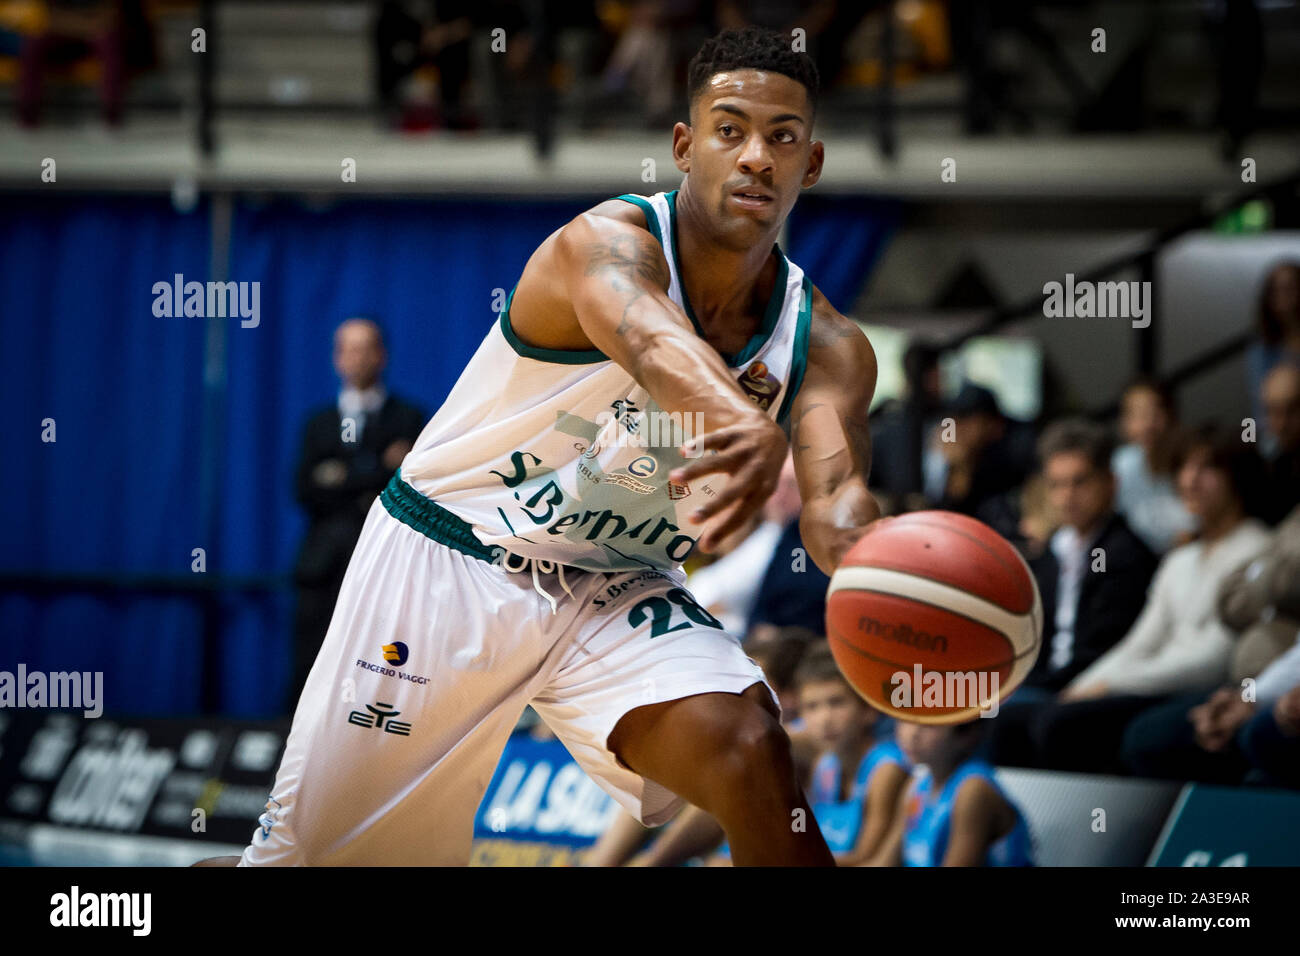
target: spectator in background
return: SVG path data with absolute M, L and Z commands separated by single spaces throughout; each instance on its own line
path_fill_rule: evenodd
M 791 458 L 787 460 L 781 485 L 785 490 L 773 495 L 764 514 L 782 522 L 783 528 L 760 579 L 756 598 L 744 632 L 747 637 L 755 633 L 783 627 L 799 627 L 822 633 L 825 627 L 825 599 L 830 580 L 812 561 L 803 545 L 799 528 L 800 501 Z
M 1270 735 L 1268 708 L 1278 705 L 1288 689 L 1300 684 L 1300 507 L 1296 507 L 1274 534 L 1273 544 L 1260 555 L 1227 577 L 1220 589 L 1217 608 L 1224 625 L 1241 634 L 1234 652 L 1228 685 L 1211 695 L 1189 694 L 1142 713 L 1126 730 L 1123 746 L 1123 761 L 1134 772 L 1145 776 L 1235 784 L 1250 769 L 1246 751 L 1237 735 L 1247 723 L 1258 716 L 1265 739 Z M 1245 691 L 1247 678 L 1255 683 L 1254 701 Z
M 698 18 L 698 0 L 634 0 L 626 5 L 611 5 L 627 18 L 601 77 L 602 92 L 606 97 L 631 89 L 644 107 L 646 125 L 657 130 L 672 123 L 674 108 L 679 92 L 676 76 L 675 36 L 688 29 Z
M 1029 470 L 1019 448 L 1021 436 L 1002 414 L 995 396 L 989 389 L 967 382 L 944 410 L 945 419 L 935 435 L 926 469 L 926 492 L 934 507 L 958 512 L 985 520 L 980 509 L 997 504 L 994 500 L 1021 486 Z M 992 525 L 1001 532 L 1017 533 L 1015 527 L 1005 528 L 995 521 Z
M 467 0 L 386 0 L 381 5 L 375 28 L 377 82 L 380 102 L 394 111 L 400 104 L 399 86 L 414 72 L 425 65 L 437 66 L 439 82 L 439 98 L 444 126 L 453 130 L 474 129 L 478 124 L 468 107 L 466 94 L 470 75 L 470 42 L 473 29 L 471 14 L 474 8 Z M 406 128 L 415 125 L 408 115 L 401 121 Z
M 996 782 L 993 766 L 974 756 L 980 746 L 985 721 L 978 719 L 955 725 L 925 725 L 899 720 L 896 733 L 900 749 L 914 768 L 911 782 L 898 803 L 893 823 L 879 850 L 866 864 L 877 866 L 1032 866 L 1032 842 L 1025 818 Z
M 1114 510 L 1115 480 L 1110 468 L 1111 442 L 1104 428 L 1082 419 L 1055 422 L 1042 434 L 1039 453 L 1051 506 L 1062 522 L 1044 552 L 1029 563 L 1043 600 L 1044 628 L 1043 647 L 1032 671 L 1001 708 L 993 722 L 989 752 L 992 763 L 1033 766 L 1035 749 L 1028 735 L 1030 721 L 1060 690 L 1125 636 L 1141 612 L 1157 559 Z
M 19 123 L 29 127 L 37 125 L 40 115 L 44 75 L 51 66 L 66 66 L 92 56 L 98 64 L 101 105 L 105 121 L 112 127 L 121 123 L 126 79 L 131 72 L 152 68 L 156 63 L 153 29 L 140 0 L 47 0 L 32 6 L 34 14 L 22 20 L 21 73 L 17 104 Z
M 1265 378 L 1262 388 L 1262 398 L 1268 429 L 1265 464 L 1265 487 L 1259 510 L 1260 516 L 1270 524 L 1278 524 L 1300 501 L 1300 361 L 1285 360 L 1274 367 Z
M 1266 275 L 1257 305 L 1257 340 L 1247 350 L 1248 391 L 1253 405 L 1253 416 L 1257 422 L 1264 420 L 1264 411 L 1260 400 L 1264 379 L 1274 366 L 1285 359 L 1300 363 L 1300 261 L 1287 260 L 1274 265 Z
M 341 323 L 334 336 L 334 366 L 343 383 L 335 403 L 312 413 L 304 429 L 296 472 L 296 497 L 309 516 L 307 533 L 300 548 L 295 573 L 298 590 L 295 618 L 295 668 L 287 705 L 292 710 L 328 628 L 343 577 L 370 506 L 410 450 L 428 418 L 421 409 L 386 391 L 381 377 L 387 358 L 381 330 L 371 319 L 353 318 Z
M 1290 649 L 1260 673 L 1251 700 L 1240 686 L 1225 686 L 1206 698 L 1199 695 L 1182 697 L 1140 715 L 1127 727 L 1122 746 L 1123 761 L 1135 774 L 1151 777 L 1225 784 L 1244 782 L 1300 788 L 1300 631 Z
M 1215 604 L 1219 584 L 1237 567 L 1262 553 L 1272 538 L 1265 525 L 1245 515 L 1258 479 L 1258 459 L 1236 432 L 1208 426 L 1191 435 L 1177 458 L 1178 487 L 1185 503 L 1200 525 L 1199 539 L 1169 552 L 1158 567 L 1144 611 L 1124 639 L 1070 682 L 1056 702 L 1036 714 L 1030 728 L 1039 767 L 1106 773 L 1120 771 L 1119 747 L 1126 726 L 1136 715 L 1180 693 L 1203 692 L 1226 680 L 1233 638 L 1217 616 Z
M 1227 627 L 1240 634 L 1233 656 L 1230 674 L 1231 682 L 1239 684 L 1244 678 L 1252 678 L 1288 649 L 1300 627 L 1300 505 L 1275 530 L 1271 545 L 1255 559 L 1234 571 L 1220 586 L 1217 606 L 1220 618 Z
M 1252 767 L 1246 781 L 1300 789 L 1300 639 L 1296 650 L 1277 662 L 1277 666 L 1271 669 L 1275 681 L 1258 693 L 1272 694 L 1272 684 L 1290 686 L 1273 704 L 1264 704 L 1265 697 L 1259 697 L 1256 705 L 1260 710 L 1239 734 L 1237 741 Z
M 1020 490 L 1016 506 L 1019 515 L 1018 528 L 1018 537 L 1010 539 L 1020 548 L 1026 560 L 1031 562 L 1042 556 L 1050 545 L 1050 539 L 1060 522 L 1053 510 L 1045 479 L 1041 472 L 1029 477 Z
M 1121 397 L 1120 432 L 1125 443 L 1115 451 L 1111 466 L 1118 482 L 1117 509 L 1154 552 L 1163 554 L 1176 544 L 1185 543 L 1194 532 L 1195 521 L 1179 498 L 1173 482 L 1172 459 L 1178 442 L 1177 421 L 1172 391 L 1155 380 L 1143 378 L 1129 385 Z
M 795 753 L 814 753 L 815 763 L 798 768 L 815 820 L 840 865 L 861 865 L 877 852 L 895 814 L 898 800 L 912 770 L 893 739 L 875 734 L 881 716 L 847 683 L 824 640 L 809 645 L 792 678 L 801 720 L 800 730 L 789 729 Z M 703 812 L 691 807 L 674 821 L 668 831 L 644 857 L 644 865 L 672 865 L 720 844 L 724 834 L 714 821 L 711 827 L 700 818 Z M 729 865 L 730 854 L 724 842 L 710 864 Z
M 912 343 L 907 347 L 902 360 L 905 382 L 903 396 L 885 403 L 873 417 L 871 426 L 873 453 L 871 475 L 871 486 L 900 501 L 923 490 L 922 460 L 924 439 L 937 427 L 942 398 L 938 349 L 924 343 Z
M 881 716 L 847 682 L 826 645 L 806 655 L 795 675 L 795 684 L 804 728 L 819 750 L 808 791 L 809 803 L 822 834 L 840 866 L 864 864 L 880 850 L 912 768 L 893 738 L 879 739 L 872 733 Z
M 833 86 L 843 68 L 845 42 L 871 4 L 843 3 L 838 0 L 717 0 L 716 15 L 718 29 L 741 29 L 747 26 L 756 26 L 777 31 L 789 37 L 796 28 L 803 30 L 808 53 L 814 58 L 823 88 Z
M 1104 429 L 1082 419 L 1057 422 L 1045 433 L 1039 446 L 1048 494 L 1061 523 L 1044 555 L 1031 566 L 1043 597 L 1046 634 L 1044 650 L 1025 684 L 1058 692 L 1122 638 L 1140 615 L 1157 562 L 1155 556 L 1129 527 L 1124 517 L 1114 511 L 1115 479 L 1110 469 L 1111 443 Z

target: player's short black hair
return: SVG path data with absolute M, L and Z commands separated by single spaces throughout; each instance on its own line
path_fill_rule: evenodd
M 782 33 L 752 26 L 736 30 L 725 30 L 706 41 L 692 59 L 688 67 L 688 110 L 711 76 L 720 72 L 749 69 L 780 73 L 805 86 L 812 111 L 815 117 L 820 88 L 818 70 L 811 55 L 793 50 L 793 38 Z

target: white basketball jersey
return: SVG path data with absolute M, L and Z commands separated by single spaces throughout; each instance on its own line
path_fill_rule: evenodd
M 686 516 L 716 493 L 725 476 L 705 476 L 682 486 L 667 482 L 670 470 L 690 460 L 681 454 L 681 441 L 716 426 L 693 415 L 666 415 L 627 371 L 597 350 L 569 351 L 536 348 L 521 342 L 510 326 L 512 291 L 506 305 L 441 408 L 427 424 L 399 473 L 413 488 L 467 524 L 486 548 L 593 571 L 676 568 L 691 552 L 702 529 Z M 744 392 L 784 427 L 806 369 L 812 288 L 803 271 L 774 246 L 779 262 L 778 278 L 760 328 L 737 356 L 723 356 Z M 617 197 L 642 207 L 649 228 L 662 245 L 671 278 L 668 295 L 701 328 L 683 294 L 677 256 L 675 192 Z

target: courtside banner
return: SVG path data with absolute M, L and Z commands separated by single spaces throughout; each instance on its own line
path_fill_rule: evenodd
M 1191 867 L 1300 866 L 1300 792 L 1275 789 L 1230 788 L 1195 784 L 1187 787 L 1176 804 L 1153 851 L 1150 865 Z
M 593 844 L 619 810 L 616 802 L 588 777 L 557 739 L 536 740 L 527 732 L 517 732 L 510 739 L 476 815 L 472 865 L 565 865 L 575 862 L 581 851 Z
M 80 713 L 9 709 L 0 712 L 0 818 L 11 832 L 26 825 L 246 845 L 264 808 L 284 746 L 287 723 L 214 719 L 84 718 Z

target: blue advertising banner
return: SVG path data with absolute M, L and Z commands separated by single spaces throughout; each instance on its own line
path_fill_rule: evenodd
M 585 774 L 558 739 L 538 740 L 525 731 L 511 736 L 475 818 L 475 837 L 471 865 L 542 866 L 572 864 L 600 836 L 618 812 L 618 804 Z
M 1229 788 L 1194 784 L 1188 786 L 1171 814 L 1165 830 L 1152 853 L 1152 866 L 1300 866 L 1300 792 L 1267 789 Z

